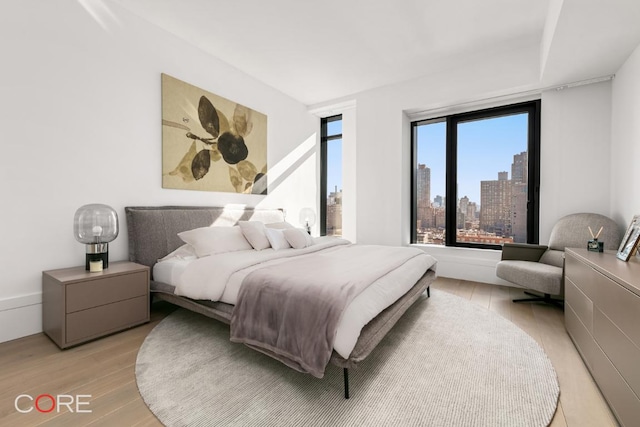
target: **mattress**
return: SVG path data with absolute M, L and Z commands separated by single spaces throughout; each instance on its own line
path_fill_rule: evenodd
M 349 357 L 357 341 L 363 327 L 382 311 L 407 292 L 424 274 L 424 261 L 418 258 L 412 258 L 401 267 L 390 272 L 375 281 L 361 293 L 346 307 L 337 329 L 334 345 L 334 350 L 345 359 Z M 172 258 L 156 263 L 153 268 L 153 276 L 155 281 L 166 283 L 176 287 L 180 285 L 180 277 L 197 258 L 191 257 L 189 258 Z M 220 298 L 221 302 L 234 305 L 243 279 L 257 266 L 252 268 L 248 268 L 233 274 L 229 279 Z M 265 264 L 272 265 L 287 261 L 289 259 L 274 259 Z M 263 251 L 273 251 L 273 249 L 266 249 Z

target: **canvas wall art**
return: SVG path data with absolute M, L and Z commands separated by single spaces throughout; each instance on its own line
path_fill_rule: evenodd
M 204 90 L 162 73 L 162 188 L 243 193 L 248 194 L 267 194 L 267 116 L 250 108 Z

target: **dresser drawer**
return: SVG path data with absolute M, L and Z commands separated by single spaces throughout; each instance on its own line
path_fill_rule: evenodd
M 623 427 L 633 427 L 638 426 L 638 420 L 640 420 L 640 401 L 617 371 L 605 354 L 596 346 L 597 350 L 594 354 L 594 361 L 592 371 L 595 380 L 616 416 L 618 420 Z
M 147 295 L 138 297 L 68 314 L 66 318 L 66 341 L 68 345 L 72 345 L 76 341 L 82 341 L 94 338 L 129 327 L 149 321 L 149 303 Z
M 68 284 L 66 291 L 66 313 L 70 313 L 144 295 L 148 294 L 148 272 L 144 271 L 140 271 L 128 274 L 114 275 L 82 282 Z
M 598 281 L 596 291 L 596 305 L 636 346 L 640 347 L 640 297 L 606 277 L 602 275 L 598 275 L 602 278 Z M 640 360 L 638 363 L 640 367 Z
M 570 255 L 565 257 L 565 278 L 569 278 L 589 299 L 593 300 L 595 290 L 594 275 L 599 274 L 589 266 Z
M 568 332 L 586 365 L 591 371 L 593 368 L 594 351 L 598 351 L 597 346 L 592 336 L 577 316 L 570 305 L 566 304 L 565 307 L 565 325 Z
M 574 312 L 580 320 L 589 333 L 593 333 L 593 303 L 569 278 L 565 278 L 565 305 L 570 305 Z
M 624 378 L 630 387 L 636 394 L 640 396 L 640 349 L 631 342 L 628 337 L 619 330 L 600 310 L 596 309 L 594 313 L 594 337 L 599 346 Z

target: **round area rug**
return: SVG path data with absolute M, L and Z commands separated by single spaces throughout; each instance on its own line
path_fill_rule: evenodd
M 229 341 L 229 327 L 217 321 L 183 310 L 177 310 L 157 325 L 144 341 L 137 358 L 136 377 L 142 398 L 160 421 L 167 426 L 458 426 L 548 426 L 557 407 L 559 389 L 556 374 L 546 354 L 532 338 L 508 320 L 468 301 L 435 289 L 429 298 L 420 298 L 364 362 L 349 371 L 351 399 L 343 399 L 343 370 L 330 363 L 322 380 L 299 373 L 256 351 Z

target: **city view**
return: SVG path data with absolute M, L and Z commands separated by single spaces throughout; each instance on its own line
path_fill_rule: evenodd
M 456 241 L 474 244 L 498 245 L 512 242 L 527 243 L 528 113 L 510 115 L 458 123 L 458 158 L 456 214 Z M 446 121 L 436 121 L 419 125 L 417 131 L 416 151 L 417 157 L 415 206 L 416 214 L 416 243 L 445 245 L 446 199 L 445 195 L 446 167 Z M 340 136 L 327 141 L 326 235 L 342 236 L 342 119 L 327 123 L 327 136 Z
M 342 137 L 342 119 L 331 121 L 327 123 L 327 136 L 341 136 L 339 138 L 327 140 L 327 183 L 326 206 L 326 235 L 333 236 L 342 236 Z
M 513 156 L 513 162 L 511 166 L 511 178 L 508 171 L 497 172 L 497 180 L 480 180 L 480 201 L 473 201 L 466 195 L 457 200 L 456 225 L 456 241 L 461 242 L 481 244 L 497 244 L 527 241 L 527 152 L 522 152 Z M 430 179 L 431 169 L 419 163 L 416 177 L 417 199 L 416 214 L 417 226 L 416 243 L 423 243 L 445 245 L 446 198 L 438 194 L 431 200 L 431 183 Z
M 456 241 L 474 244 L 499 245 L 506 242 L 527 242 L 527 194 L 528 160 L 527 150 L 528 140 L 528 114 L 524 113 L 459 123 L 457 129 L 457 143 L 458 151 L 457 162 Z M 445 190 L 446 168 L 446 122 L 442 120 L 422 124 L 417 127 L 416 203 L 416 243 L 444 245 L 446 228 L 446 203 Z

